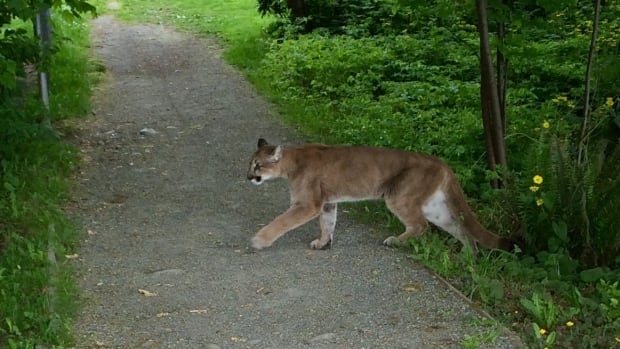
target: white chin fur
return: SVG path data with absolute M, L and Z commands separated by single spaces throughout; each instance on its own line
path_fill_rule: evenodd
M 263 183 L 262 179 L 261 181 L 260 181 L 254 178 L 250 180 L 252 181 L 251 182 L 255 185 L 259 185 Z

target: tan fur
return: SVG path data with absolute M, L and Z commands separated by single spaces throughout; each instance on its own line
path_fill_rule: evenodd
M 259 139 L 258 148 L 251 160 L 247 178 L 257 185 L 271 178 L 287 178 L 290 186 L 291 205 L 289 209 L 260 230 L 252 239 L 253 248 L 261 249 L 269 246 L 282 235 L 314 218 L 319 217 L 321 234 L 319 238 L 311 242 L 310 247 L 317 249 L 323 248 L 332 241 L 336 220 L 338 202 L 383 199 L 390 210 L 402 221 L 407 229 L 400 236 L 387 238 L 383 244 L 390 246 L 406 241 L 410 237 L 421 236 L 427 227 L 427 220 L 453 235 L 464 244 L 476 250 L 476 242 L 487 248 L 511 249 L 512 241 L 500 237 L 487 230 L 480 224 L 467 204 L 462 190 L 449 166 L 437 157 L 428 155 L 391 149 L 372 147 L 330 146 L 315 144 L 285 148 L 268 144 L 264 139 Z

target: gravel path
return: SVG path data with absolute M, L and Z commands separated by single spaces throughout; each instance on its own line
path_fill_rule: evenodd
M 93 50 L 107 67 L 106 79 L 95 96 L 93 117 L 80 125 L 77 136 L 84 160 L 75 187 L 76 207 L 72 213 L 84 225 L 84 237 L 76 264 L 83 306 L 74 326 L 79 348 L 460 348 L 462 339 L 490 329 L 471 324 L 477 313 L 455 293 L 424 268 L 406 257 L 405 251 L 380 246 L 387 233 L 351 221 L 341 212 L 332 250 L 310 251 L 307 244 L 318 235 L 318 222 L 312 222 L 286 235 L 265 251 L 255 252 L 248 245 L 253 233 L 288 206 L 286 183 L 277 180 L 256 188 L 245 180 L 247 162 L 259 136 L 284 144 L 296 144 L 303 140 L 279 123 L 267 103 L 263 101 L 237 71 L 223 62 L 216 42 L 180 34 L 162 26 L 124 24 L 107 15 L 93 21 Z M 514 336 L 507 334 L 489 347 L 518 348 Z

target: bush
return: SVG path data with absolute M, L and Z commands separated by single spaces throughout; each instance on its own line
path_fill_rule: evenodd
M 401 11 L 394 1 L 384 0 L 352 0 L 348 1 L 326 0 L 283 1 L 279 0 L 258 0 L 259 11 L 262 15 L 273 14 L 286 21 L 279 21 L 278 26 L 292 24 L 296 26 L 299 32 L 308 33 L 316 29 L 321 28 L 333 34 L 346 34 L 356 36 L 368 36 L 387 33 L 397 33 L 407 27 L 410 22 L 410 11 Z
M 67 144 L 60 142 L 58 134 L 50 126 L 56 120 L 70 116 L 83 115 L 88 108 L 90 79 L 87 53 L 84 45 L 88 38 L 85 27 L 76 22 L 68 23 L 58 19 L 56 26 L 56 52 L 48 63 L 54 78 L 50 85 L 53 93 L 50 99 L 51 114 L 45 109 L 37 95 L 37 86 L 30 86 L 27 82 L 5 90 L 0 105 L 0 207 L 0 347 L 17 348 L 53 347 L 65 346 L 70 343 L 69 318 L 75 306 L 76 295 L 70 268 L 63 261 L 64 256 L 71 253 L 77 241 L 77 230 L 63 214 L 62 209 L 67 196 L 70 175 L 77 161 L 77 151 Z M 65 34 L 71 37 L 70 41 L 63 38 Z
M 540 138 L 531 148 L 530 153 L 535 155 L 528 165 L 529 171 L 518 180 L 520 209 L 526 239 L 533 251 L 545 250 L 557 253 L 566 252 L 582 263 L 582 269 L 603 265 L 613 267 L 620 266 L 620 218 L 612 212 L 620 210 L 620 143 L 614 134 L 618 132 L 614 123 L 614 105 L 611 101 L 600 106 L 596 113 L 587 140 L 587 150 L 580 163 L 578 156 L 578 144 L 571 143 L 575 129 L 561 119 L 552 122 L 546 121 L 539 127 Z

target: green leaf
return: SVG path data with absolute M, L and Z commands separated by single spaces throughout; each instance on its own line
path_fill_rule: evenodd
M 549 345 L 553 344 L 555 341 L 556 336 L 556 332 L 554 331 L 552 331 L 548 336 L 545 341 L 546 344 Z
M 580 277 L 582 281 L 590 283 L 595 282 L 602 278 L 605 274 L 605 273 L 604 269 L 600 267 L 584 270 L 580 272 Z
M 489 284 L 489 290 L 490 296 L 494 299 L 499 301 L 499 300 L 503 299 L 504 295 L 504 287 L 502 282 L 496 279 L 493 279 Z
M 556 237 L 560 239 L 563 243 L 568 243 L 568 227 L 565 221 L 560 221 L 558 222 L 552 222 L 552 228 L 554 232 Z
M 17 66 L 15 61 L 9 59 L 5 59 L 5 57 L 0 54 L 0 86 L 9 89 L 14 89 L 16 86 L 16 68 Z
M 540 333 L 540 328 L 538 324 L 534 322 L 533 324 L 532 322 L 532 326 L 534 333 L 535 337 L 539 339 L 543 338 L 542 337 Z

